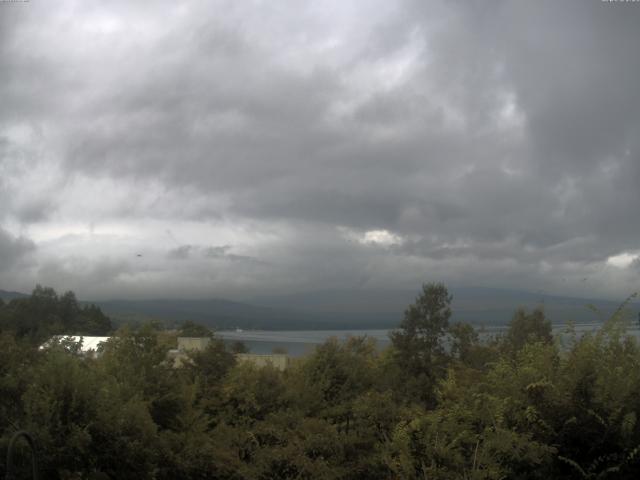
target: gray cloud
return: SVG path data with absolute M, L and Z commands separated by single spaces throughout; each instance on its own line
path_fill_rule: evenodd
M 131 263 L 124 260 L 106 257 L 92 258 L 77 256 L 63 256 L 44 260 L 37 266 L 36 277 L 40 283 L 47 285 L 55 285 L 56 289 L 63 291 L 69 290 L 82 292 L 90 297 L 96 295 L 100 296 L 119 295 L 123 289 L 123 284 L 128 285 L 136 280 L 135 275 L 136 271 Z
M 192 254 L 197 252 L 201 258 L 212 260 L 220 260 L 237 262 L 260 263 L 265 263 L 250 256 L 231 253 L 232 245 L 212 246 L 188 245 L 182 245 L 171 249 L 167 253 L 167 258 L 173 260 L 185 260 L 192 258 Z
M 231 245 L 224 245 L 222 246 L 215 246 L 207 247 L 204 251 L 204 256 L 210 258 L 218 258 L 226 256 L 228 251 L 231 249 Z
M 23 223 L 33 223 L 42 222 L 48 220 L 57 207 L 51 203 L 51 199 L 41 198 L 28 201 L 21 205 L 16 210 L 16 215 Z
M 35 244 L 29 239 L 21 236 L 19 237 L 15 237 L 1 227 L 0 228 L 0 272 L 2 272 L 9 269 L 19 262 L 22 257 L 36 249 Z
M 167 254 L 167 258 L 175 260 L 184 260 L 188 258 L 190 254 L 194 247 L 190 245 L 183 245 L 170 250 Z
M 638 9 L 634 4 L 598 2 L 468 3 L 407 1 L 392 5 L 387 2 L 265 5 L 245 5 L 234 2 L 160 2 L 143 6 L 130 2 L 32 3 L 26 8 L 11 8 L 0 22 L 0 122 L 1 214 L 26 229 L 35 224 L 43 240 L 77 222 L 105 224 L 133 252 L 154 239 L 135 225 L 142 224 L 161 233 L 168 225 L 179 238 L 163 239 L 153 265 L 161 272 L 164 260 L 182 260 L 172 279 L 147 279 L 150 291 L 194 275 L 211 288 L 225 289 L 225 276 L 239 279 L 232 288 L 256 288 L 265 277 L 282 289 L 420 282 L 425 273 L 460 283 L 484 283 L 489 276 L 495 285 L 537 288 L 560 279 L 595 278 L 588 293 L 578 279 L 557 284 L 568 293 L 617 294 L 640 280 L 636 268 L 619 275 L 605 266 L 609 256 L 640 250 L 640 224 L 634 220 L 640 200 L 640 97 L 634 93 L 640 77 Z M 381 229 L 403 240 L 387 248 L 353 239 Z M 97 253 L 111 244 L 89 244 Z

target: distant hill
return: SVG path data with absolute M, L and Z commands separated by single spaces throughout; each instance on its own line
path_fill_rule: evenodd
M 95 303 L 117 323 L 159 320 L 168 325 L 177 325 L 188 319 L 218 329 L 236 329 L 299 330 L 392 328 L 398 325 L 407 306 L 413 302 L 418 294 L 418 290 L 355 290 L 321 290 L 280 295 L 253 297 L 242 302 L 219 299 L 188 300 L 184 299 L 116 300 L 83 303 Z M 619 302 L 559 296 L 516 290 L 478 287 L 452 287 L 453 303 L 453 321 L 464 321 L 479 325 L 499 325 L 508 323 L 517 308 L 524 307 L 530 309 L 543 305 L 548 317 L 557 325 L 571 320 L 580 323 L 593 323 L 608 317 L 617 309 L 623 299 Z M 0 290 L 0 298 L 6 301 L 30 296 L 20 292 Z M 636 301 L 631 306 L 631 314 L 637 319 L 640 303 Z M 589 309 L 587 305 L 592 305 L 601 312 L 600 316 Z
M 598 315 L 587 307 L 592 304 L 606 318 L 616 311 L 623 299 L 619 302 L 558 296 L 515 290 L 478 287 L 453 287 L 449 289 L 453 296 L 453 321 L 464 321 L 476 324 L 492 325 L 509 323 L 516 308 L 523 307 L 529 309 L 542 306 L 553 323 L 560 324 L 570 320 L 580 323 L 588 323 L 600 320 Z M 403 313 L 407 306 L 413 302 L 419 293 L 418 289 L 414 291 L 404 290 L 327 290 L 287 295 L 276 297 L 258 297 L 253 299 L 253 303 L 277 308 L 290 307 L 302 312 L 322 313 L 327 318 L 341 319 L 355 326 L 359 323 L 376 325 L 395 326 L 402 318 Z M 637 315 L 639 305 L 636 301 L 632 306 L 633 315 Z
M 27 294 L 22 293 L 13 291 L 9 291 L 1 290 L 0 288 L 0 299 L 8 301 L 17 298 L 25 298 L 30 296 Z
M 118 323 L 129 321 L 160 320 L 169 325 L 177 325 L 187 320 L 191 320 L 218 329 L 232 329 L 236 328 L 259 329 L 296 329 L 300 328 L 317 329 L 332 324 L 328 322 L 323 322 L 321 316 L 286 309 L 258 306 L 221 299 L 190 300 L 178 299 L 151 299 L 149 300 L 114 300 L 98 302 L 93 302 Z
M 549 295 L 543 292 L 531 292 L 515 290 L 476 287 L 452 288 L 454 317 L 460 320 L 476 323 L 490 324 L 494 323 L 501 324 L 508 322 L 517 308 L 522 307 L 529 309 L 539 306 L 543 307 L 547 316 L 555 324 L 562 324 L 571 321 L 578 323 L 591 323 L 604 320 L 614 313 L 625 299 L 618 301 Z M 632 315 L 636 317 L 640 308 L 640 304 L 636 301 L 630 305 Z M 597 311 L 593 312 L 592 307 Z
M 280 330 L 315 329 L 392 328 L 398 325 L 407 306 L 414 301 L 419 292 L 406 290 L 323 290 L 276 296 L 253 297 L 244 302 L 238 302 L 221 299 L 193 300 L 176 299 L 140 300 L 114 300 L 95 303 L 116 321 L 123 321 L 157 319 L 172 325 L 188 320 L 195 321 L 217 329 L 267 329 Z M 453 298 L 453 321 L 465 321 L 478 325 L 498 325 L 507 323 L 517 308 L 523 307 L 531 309 L 542 305 L 553 323 L 562 324 L 570 320 L 579 323 L 592 323 L 607 317 L 617 309 L 621 302 L 557 296 L 515 290 L 474 287 L 450 288 Z M 587 305 L 593 305 L 601 312 L 602 318 L 589 309 Z M 632 304 L 634 318 L 638 315 L 639 303 Z

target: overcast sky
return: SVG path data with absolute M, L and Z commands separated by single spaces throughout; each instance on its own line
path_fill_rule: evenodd
M 258 294 L 333 288 L 417 288 L 424 281 L 442 280 L 451 285 L 503 287 L 620 299 L 640 287 L 640 3 L 585 1 L 446 2 L 369 0 L 365 1 L 56 1 L 32 0 L 28 2 L 0 2 L 0 289 L 30 291 L 36 283 L 75 291 L 81 298 L 140 297 L 243 297 Z

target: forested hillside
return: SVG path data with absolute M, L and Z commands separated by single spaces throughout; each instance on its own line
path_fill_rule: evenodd
M 108 326 L 96 310 L 72 307 L 71 293 L 58 297 L 53 290 L 38 288 L 28 300 L 1 305 L 0 347 L 0 463 L 11 434 L 19 429 L 31 430 L 38 442 L 44 479 L 488 479 L 561 479 L 590 478 L 635 479 L 640 471 L 640 347 L 635 339 L 625 334 L 625 309 L 620 309 L 599 331 L 579 337 L 569 334 L 563 345 L 551 335 L 551 325 L 542 310 L 515 312 L 506 335 L 481 343 L 472 326 L 451 322 L 451 296 L 442 284 L 427 284 L 415 302 L 408 307 L 388 349 L 380 352 L 368 338 L 353 338 L 343 343 L 331 339 L 284 372 L 238 364 L 220 339 L 214 339 L 206 351 L 194 354 L 184 368 L 176 369 L 167 360 L 167 351 L 175 345 L 175 336 L 152 325 L 119 328 L 98 359 L 83 357 L 67 343 L 40 352 L 37 348 L 40 338 L 66 324 L 88 332 L 96 325 Z M 445 348 L 444 337 L 453 339 Z

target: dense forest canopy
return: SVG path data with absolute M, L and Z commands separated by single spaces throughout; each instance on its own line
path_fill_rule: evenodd
M 69 291 L 61 295 L 57 294 L 54 289 L 37 285 L 31 295 L 25 298 L 15 298 L 6 303 L 0 299 L 0 330 L 12 332 L 18 338 L 26 338 L 35 343 L 42 342 L 55 334 L 82 335 L 105 335 L 112 331 L 112 325 L 110 320 L 96 305 L 80 305 L 74 293 Z
M 640 470 L 640 348 L 636 339 L 626 334 L 623 308 L 598 330 L 579 337 L 569 329 L 562 339 L 554 338 L 543 310 L 516 311 L 507 333 L 482 342 L 471 325 L 451 322 L 451 296 L 443 284 L 426 284 L 414 303 L 409 305 L 388 349 L 380 350 L 371 339 L 355 337 L 341 343 L 332 338 L 284 371 L 236 363 L 234 352 L 214 335 L 206 350 L 196 353 L 179 369 L 166 359 L 178 333 L 166 331 L 156 324 L 119 328 L 96 359 L 62 345 L 39 351 L 38 345 L 51 334 L 107 334 L 112 328 L 109 321 L 96 306 L 79 306 L 72 292 L 59 296 L 50 288 L 37 287 L 29 298 L 0 303 L 0 444 L 3 453 L 13 432 L 26 428 L 37 440 L 44 479 L 502 479 L 636 478 Z M 193 335 L 208 334 L 208 330 L 189 322 L 179 333 Z M 4 477 L 5 463 L 0 463 L 0 476 Z

